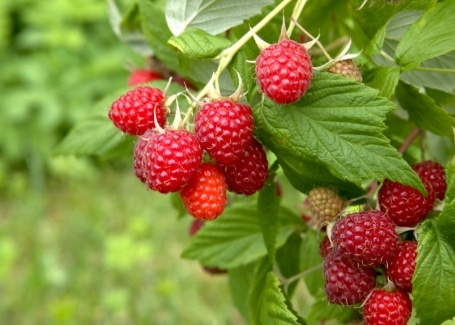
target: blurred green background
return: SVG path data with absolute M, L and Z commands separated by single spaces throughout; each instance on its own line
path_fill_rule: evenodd
M 135 177 L 131 169 L 132 157 L 107 162 L 91 157 L 61 157 L 52 155 L 52 151 L 73 125 L 92 110 L 96 101 L 126 85 L 128 74 L 127 65 L 145 66 L 145 60 L 119 41 L 110 27 L 106 2 L 98 0 L 55 0 L 51 1 L 3 0 L 0 4 L 1 97 L 0 106 L 0 291 L 0 324 L 33 324 L 242 324 L 241 318 L 234 308 L 229 293 L 227 279 L 224 275 L 210 276 L 195 262 L 181 259 L 180 254 L 188 239 L 189 216 L 179 219 L 169 196 L 149 192 Z

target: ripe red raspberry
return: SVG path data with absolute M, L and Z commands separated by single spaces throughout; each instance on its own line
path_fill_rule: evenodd
M 109 117 L 117 128 L 126 133 L 133 135 L 142 135 L 146 130 L 155 128 L 154 116 L 156 113 L 156 119 L 161 127 L 166 123 L 166 111 L 164 107 L 164 94 L 160 89 L 148 87 L 138 87 L 131 90 L 114 101 L 108 114 Z
M 148 69 L 140 68 L 132 71 L 128 79 L 128 85 L 130 86 L 154 81 L 155 80 L 163 79 L 162 75 L 159 73 Z
M 328 301 L 333 304 L 350 305 L 362 302 L 375 287 L 376 279 L 376 272 L 374 268 L 366 267 L 361 267 L 353 265 L 349 260 L 341 256 L 337 250 L 331 249 L 328 254 L 324 259 L 323 266 L 323 273 L 325 281 L 325 289 Z
M 221 167 L 226 178 L 229 190 L 238 194 L 242 194 L 249 195 L 253 194 L 261 189 L 268 178 L 268 163 L 266 154 L 261 144 L 253 137 L 249 145 L 244 151 L 242 156 L 232 164 L 219 166 Z
M 250 106 L 234 102 L 226 99 L 219 100 L 204 104 L 199 110 L 195 116 L 195 131 L 201 142 L 202 147 L 217 164 L 229 164 L 234 162 L 243 155 L 244 151 L 251 141 L 253 132 L 253 123 L 252 110 Z
M 417 189 L 386 179 L 379 190 L 378 195 L 378 201 L 380 210 L 385 212 L 397 226 L 414 227 L 428 215 L 432 209 L 435 201 L 435 194 L 431 188 L 431 184 L 426 179 L 422 179 L 423 184 L 427 190 L 428 194 L 425 198 Z
M 302 45 L 292 40 L 282 40 L 265 48 L 256 59 L 256 77 L 261 90 L 268 97 L 279 104 L 289 104 L 298 101 L 304 94 L 309 87 L 312 76 L 312 64 L 308 53 Z
M 442 200 L 444 199 L 446 190 L 447 189 L 446 176 L 444 168 L 442 165 L 436 162 L 428 160 L 429 161 L 424 161 L 413 165 L 412 167 L 414 171 L 418 174 L 421 179 L 425 179 L 429 181 L 431 185 L 437 199 Z
M 209 163 L 202 163 L 197 173 L 183 189 L 179 193 L 185 208 L 194 218 L 204 220 L 212 220 L 221 215 L 226 204 L 226 193 L 227 187 L 224 175 L 223 174 L 219 167 Z
M 363 316 L 365 321 L 365 325 L 406 325 L 411 315 L 412 309 L 412 302 L 408 294 L 400 290 L 390 291 L 386 291 L 382 289 L 375 289 L 368 298 L 363 309 Z
M 328 69 L 328 72 L 342 75 L 342 76 L 354 79 L 357 82 L 362 82 L 362 77 L 360 69 L 357 66 L 352 60 L 353 59 L 347 59 L 349 60 L 344 60 L 338 61 L 332 66 Z
M 329 237 L 326 235 L 325 235 L 319 245 L 319 252 L 322 258 L 325 258 L 329 253 L 332 249 L 332 244 L 330 241 Z
M 336 221 L 332 229 L 331 237 L 333 245 L 340 253 L 343 256 L 362 265 L 369 266 L 379 266 L 384 264 L 393 255 L 398 243 L 398 237 L 393 223 L 385 213 L 378 211 L 362 211 L 364 212 L 352 213 Z
M 392 281 L 395 286 L 407 292 L 412 292 L 412 278 L 415 270 L 417 251 L 417 241 L 403 241 L 399 242 L 398 246 L 392 258 L 387 261 L 385 270 L 386 274 L 390 281 Z
M 134 161 L 133 166 L 135 175 L 139 178 L 141 182 L 146 183 L 147 179 L 146 159 L 147 153 L 147 148 L 151 138 L 158 134 L 153 130 L 149 129 L 142 135 L 137 137 L 137 139 L 134 150 Z
M 345 202 L 338 194 L 335 190 L 327 187 L 315 187 L 309 192 L 308 197 L 312 209 L 318 220 L 320 225 L 323 225 L 335 220 L 338 217 L 345 207 Z
M 146 183 L 150 189 L 158 191 L 162 193 L 177 192 L 187 185 L 190 180 L 197 172 L 202 161 L 202 150 L 198 138 L 192 133 L 183 129 L 176 130 L 172 129 L 167 129 L 162 133 L 155 131 L 155 135 L 150 137 L 148 145 L 146 146 L 145 159 L 145 167 Z

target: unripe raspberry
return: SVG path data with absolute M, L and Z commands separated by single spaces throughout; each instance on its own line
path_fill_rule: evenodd
M 108 116 L 117 128 L 126 133 L 133 135 L 141 135 L 148 129 L 155 129 L 155 117 L 156 115 L 156 120 L 161 128 L 166 122 L 166 110 L 164 106 L 164 94 L 160 89 L 148 87 L 138 87 L 129 91 L 115 100 L 111 106 Z
M 328 254 L 324 259 L 323 268 L 323 272 L 325 280 L 325 289 L 328 301 L 333 304 L 350 305 L 362 302 L 375 287 L 376 279 L 376 272 L 373 268 L 354 265 L 347 259 L 341 256 L 336 249 L 331 249 Z
M 345 207 L 345 202 L 338 194 L 335 190 L 327 187 L 315 187 L 309 192 L 308 197 L 311 206 L 314 213 L 318 219 L 320 225 L 323 225 L 335 220 L 338 217 Z
M 304 94 L 309 87 L 312 76 L 312 64 L 309 56 L 304 46 L 294 41 L 285 39 L 275 44 L 273 44 L 265 48 L 256 59 L 256 72 L 257 80 L 261 90 L 268 97 L 279 104 L 289 104 L 298 101 Z
M 357 82 L 362 82 L 362 75 L 360 70 L 354 62 L 350 59 L 346 60 L 342 60 L 338 61 L 328 69 L 328 72 L 333 73 L 339 74 L 345 77 L 351 78 L 355 80 Z
M 228 99 L 220 99 L 204 104 L 195 115 L 195 131 L 201 142 L 201 146 L 205 149 L 211 158 L 218 164 L 229 164 L 233 163 L 242 156 L 245 150 L 251 142 L 253 134 L 253 119 L 251 106 L 234 102 Z
M 227 185 L 222 171 L 215 165 L 208 163 L 202 163 L 197 173 L 190 181 L 180 192 L 179 194 L 186 209 L 194 218 L 204 220 L 212 220 L 221 215 L 227 202 L 226 197 Z
M 388 291 L 381 289 L 375 289 L 368 298 L 363 308 L 363 316 L 365 321 L 365 325 L 406 325 L 411 316 L 412 308 L 412 302 L 408 294 L 400 290 Z
M 148 145 L 146 146 L 145 163 L 145 167 L 146 183 L 150 189 L 158 191 L 162 193 L 177 192 L 187 185 L 190 180 L 197 172 L 202 161 L 202 150 L 198 138 L 192 133 L 183 129 L 176 130 L 170 129 L 165 129 L 163 133 L 155 130 L 156 134 L 150 137 Z
M 333 245 L 340 253 L 344 257 L 363 265 L 376 267 L 382 265 L 393 256 L 395 250 L 398 244 L 398 237 L 393 223 L 385 213 L 378 211 L 362 211 L 364 212 L 352 213 L 336 221 L 332 229 L 331 237 Z

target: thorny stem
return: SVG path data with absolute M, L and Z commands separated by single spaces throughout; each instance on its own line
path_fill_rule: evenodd
M 331 61 L 332 59 L 332 58 L 326 50 L 320 41 L 314 37 L 307 31 L 302 27 L 298 25 L 294 19 L 292 21 L 295 23 L 304 34 L 316 42 L 321 51 L 327 59 L 327 60 Z
M 227 67 L 237 52 L 259 31 L 274 17 L 284 9 L 292 0 L 284 0 L 276 7 L 270 12 L 257 24 L 252 28 L 230 47 L 222 51 L 217 57 L 219 59 L 219 63 L 216 72 L 212 76 L 208 83 L 205 86 L 195 97 L 195 99 L 200 100 L 207 95 L 210 88 L 210 84 L 214 82 L 218 79 L 221 74 Z M 185 117 L 182 122 L 183 124 L 187 123 L 191 116 L 193 111 L 197 104 L 196 100 L 195 102 L 188 108 L 188 110 Z M 301 2 L 305 3 L 307 0 L 299 0 L 298 4 Z

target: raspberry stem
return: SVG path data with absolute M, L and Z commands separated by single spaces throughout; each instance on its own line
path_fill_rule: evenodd
M 291 35 L 296 25 L 295 23 L 303 10 L 303 9 L 306 4 L 307 0 L 298 0 L 295 6 L 294 7 L 291 17 L 291 21 L 288 27 L 287 31 L 287 35 Z

